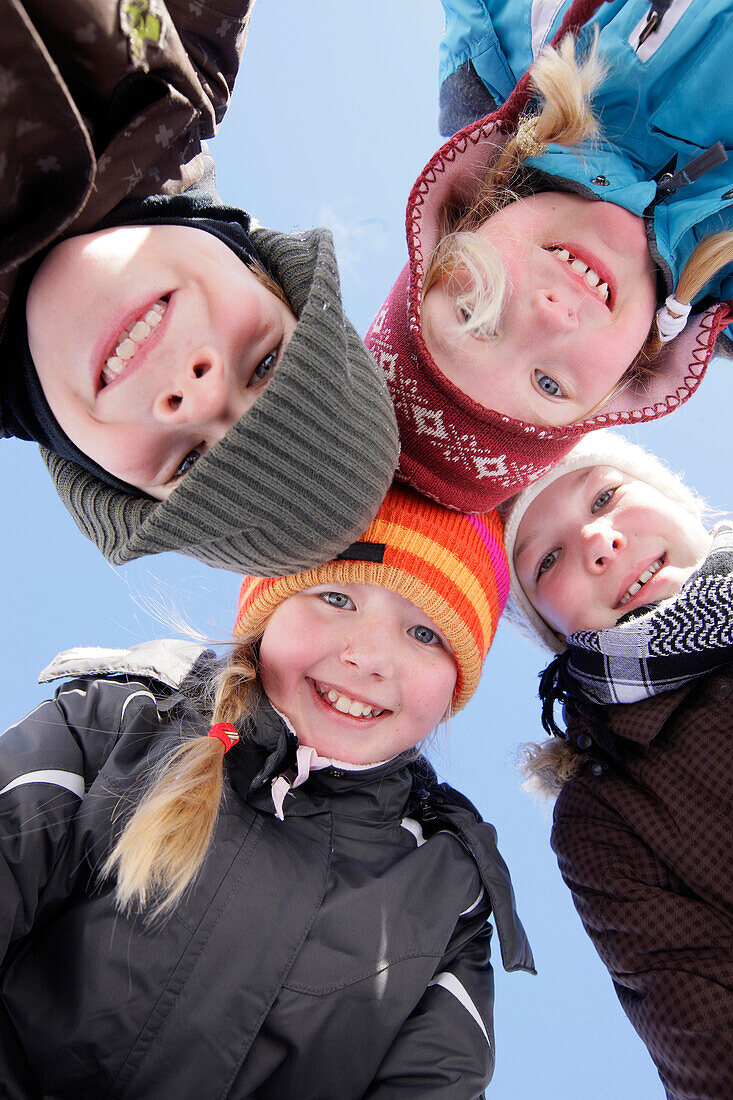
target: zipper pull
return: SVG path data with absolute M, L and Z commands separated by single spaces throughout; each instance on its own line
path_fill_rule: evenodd
M 650 9 L 647 15 L 647 20 L 645 25 L 640 33 L 636 48 L 637 52 L 640 47 L 651 35 L 656 32 L 661 24 L 663 18 L 670 5 L 671 0 L 652 0 Z
M 718 141 L 673 174 L 667 173 L 658 181 L 655 200 L 655 204 L 673 192 L 693 182 L 712 169 L 723 163 L 728 159 L 724 146 Z

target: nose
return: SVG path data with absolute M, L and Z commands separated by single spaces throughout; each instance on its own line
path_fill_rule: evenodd
M 366 627 L 362 629 L 353 629 L 345 642 L 341 657 L 342 662 L 366 676 L 382 680 L 389 680 L 394 673 L 393 648 L 383 631 Z
M 579 321 L 576 303 L 570 298 L 568 294 L 552 288 L 543 288 L 535 291 L 533 295 L 533 313 L 534 319 L 540 329 L 548 334 L 558 334 L 569 333 L 577 329 Z
M 198 425 L 214 421 L 222 417 L 227 406 L 228 396 L 224 366 L 220 355 L 214 348 L 206 346 L 193 351 L 178 369 L 173 368 L 160 386 L 153 404 L 153 414 L 160 423 Z
M 591 573 L 599 574 L 605 571 L 627 544 L 626 537 L 603 517 L 595 521 L 587 524 L 581 529 L 581 551 L 586 569 Z

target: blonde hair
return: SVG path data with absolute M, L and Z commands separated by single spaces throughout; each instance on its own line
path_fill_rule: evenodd
M 259 260 L 253 258 L 246 264 L 261 284 L 281 301 L 285 305 L 293 311 L 293 308 L 281 285 L 269 274 Z
M 465 331 L 488 336 L 495 332 L 507 291 L 506 273 L 496 250 L 487 242 L 475 237 L 475 230 L 499 210 L 522 196 L 524 177 L 522 166 L 527 157 L 543 150 L 549 142 L 572 146 L 598 135 L 598 123 L 591 106 L 592 95 L 603 79 L 607 68 L 597 54 L 597 34 L 584 61 L 577 57 L 573 35 L 567 35 L 557 48 L 545 47 L 532 70 L 532 82 L 542 104 L 538 113 L 525 116 L 492 165 L 487 170 L 469 207 L 449 207 L 445 210 L 441 238 L 429 264 L 422 290 L 423 297 L 436 282 L 446 277 L 458 287 L 457 307 L 466 313 Z
M 170 914 L 186 890 L 195 880 L 211 842 L 223 794 L 223 744 L 218 739 L 196 735 L 177 747 L 152 771 L 147 788 L 102 867 L 102 876 L 117 875 L 116 902 L 121 913 L 147 909 L 150 920 Z M 258 671 L 258 644 L 262 631 L 254 638 L 238 639 L 227 664 L 207 692 L 205 684 L 198 684 L 196 702 L 210 723 L 229 722 L 242 734 L 245 721 L 254 711 L 261 693 Z
M 571 147 L 599 136 L 599 123 L 592 107 L 592 97 L 604 78 L 607 66 L 597 53 L 597 34 L 584 60 L 577 58 L 575 38 L 568 33 L 556 49 L 546 45 L 531 71 L 532 83 L 542 102 L 538 113 L 524 116 L 513 135 L 483 177 L 469 207 L 449 205 L 444 213 L 441 237 L 428 266 L 422 290 L 422 298 L 436 282 L 445 279 L 456 288 L 456 308 L 466 316 L 462 326 L 467 333 L 483 336 L 495 334 L 507 295 L 508 283 L 502 259 L 489 243 L 475 236 L 475 231 L 497 211 L 530 193 L 523 164 L 526 157 L 540 154 L 549 142 Z M 733 230 L 725 230 L 699 242 L 685 263 L 673 295 L 682 304 L 690 304 L 718 272 L 733 261 Z M 653 363 L 663 348 L 655 318 L 644 344 L 611 391 L 581 419 L 586 419 L 627 386 L 640 382 L 654 370 Z
M 684 265 L 673 295 L 680 304 L 688 305 L 705 287 L 712 278 L 727 265 L 733 262 L 733 230 L 727 230 L 707 237 L 698 243 Z M 644 377 L 653 371 L 653 362 L 664 347 L 655 318 L 645 342 L 637 356 L 610 393 L 602 399 L 603 404 L 629 385 L 643 381 Z

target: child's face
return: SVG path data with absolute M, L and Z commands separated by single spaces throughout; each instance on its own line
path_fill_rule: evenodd
M 72 238 L 55 247 L 35 274 L 27 299 L 28 343 L 44 393 L 61 428 L 80 450 L 113 475 L 156 498 L 165 499 L 195 462 L 250 408 L 270 380 L 297 321 L 289 307 L 263 285 L 224 243 L 205 231 L 181 226 L 121 227 Z
M 675 595 L 709 547 L 710 537 L 700 520 L 647 483 L 634 479 L 609 466 L 595 466 L 568 473 L 551 484 L 528 507 L 517 532 L 513 563 L 524 592 L 542 618 L 562 637 L 579 630 L 610 628 L 624 615 L 638 607 Z
M 465 332 L 455 301 L 455 281 L 441 279 L 428 290 L 422 306 L 423 336 L 437 366 L 459 389 L 485 407 L 527 422 L 545 425 L 566 425 L 582 419 L 611 392 L 644 343 L 655 314 L 656 279 L 642 219 L 611 203 L 590 201 L 570 193 L 547 192 L 511 203 L 482 224 L 476 232 L 497 250 L 507 273 L 508 292 L 495 336 L 477 336 Z
M 320 755 L 357 764 L 373 763 L 390 758 L 420 742 L 436 727 L 450 705 L 458 671 L 450 647 L 432 620 L 405 598 L 390 590 L 366 584 L 334 583 L 311 588 L 287 598 L 275 610 L 267 624 L 260 647 L 260 675 L 265 692 L 273 705 L 291 721 L 301 744 L 316 749 Z

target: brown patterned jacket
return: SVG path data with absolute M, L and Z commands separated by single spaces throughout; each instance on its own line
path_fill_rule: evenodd
M 252 0 L 74 0 L 0 0 L 3 33 L 0 37 L 0 325 L 21 263 L 64 235 L 88 232 L 124 198 L 179 192 L 199 181 L 212 161 L 202 151 L 201 140 L 213 135 L 228 105 L 245 42 Z
M 624 1010 L 654 1059 L 670 1100 L 730 1100 L 733 1095 L 733 681 L 733 665 L 674 692 L 636 703 L 603 708 L 624 763 L 610 763 L 599 776 L 587 769 L 562 789 L 555 808 L 552 844 L 584 925 L 609 971 Z M 566 718 L 570 742 L 593 734 L 591 718 L 567 707 Z

